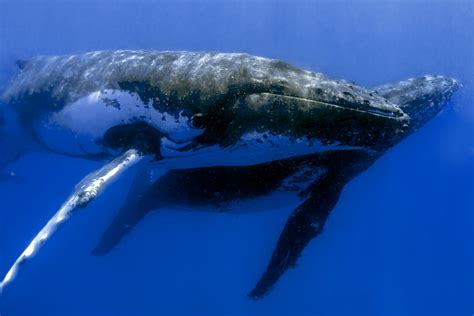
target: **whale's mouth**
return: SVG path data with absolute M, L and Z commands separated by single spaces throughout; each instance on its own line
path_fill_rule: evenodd
M 388 104 L 379 103 L 374 105 L 373 103 L 365 102 L 366 103 L 351 102 L 340 100 L 332 102 L 299 97 L 273 93 L 260 93 L 248 95 L 246 100 L 252 107 L 257 108 L 265 104 L 276 103 L 281 103 L 296 106 L 302 111 L 322 111 L 345 112 L 351 112 L 389 119 L 394 119 L 400 121 L 409 121 L 409 116 L 398 107 L 394 106 L 387 102 Z
M 374 149 L 383 149 L 394 145 L 399 137 L 405 133 L 410 123 L 410 117 L 399 108 L 390 102 L 383 104 L 379 102 L 369 102 L 362 104 L 345 100 L 318 100 L 272 93 L 249 94 L 244 101 L 248 110 L 239 122 L 242 126 L 254 124 L 246 130 L 253 129 L 258 132 L 270 131 L 278 135 L 284 135 L 294 139 L 305 138 L 320 141 L 324 144 L 340 144 L 346 146 L 353 146 Z

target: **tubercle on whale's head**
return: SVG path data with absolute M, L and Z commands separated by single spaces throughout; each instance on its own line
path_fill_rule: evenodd
M 387 84 L 374 88 L 375 91 L 400 107 L 400 109 L 410 117 L 410 123 L 408 128 L 408 132 L 412 132 L 417 130 L 437 115 L 444 109 L 453 94 L 461 85 L 457 80 L 444 76 L 439 76 L 428 75 L 422 77 L 414 78 L 391 84 Z

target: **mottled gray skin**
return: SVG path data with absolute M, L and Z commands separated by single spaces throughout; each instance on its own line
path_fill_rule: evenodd
M 144 102 L 150 102 L 155 109 L 175 115 L 181 113 L 191 118 L 191 124 L 206 131 L 195 140 L 193 146 L 218 144 L 224 146 L 236 143 L 245 132 L 252 131 L 277 134 L 297 138 L 304 137 L 330 144 L 338 143 L 350 146 L 366 146 L 375 149 L 383 149 L 392 146 L 406 130 L 409 124 L 409 117 L 394 104 L 369 90 L 341 80 L 332 80 L 321 74 L 299 69 L 284 62 L 243 54 L 135 51 L 105 51 L 74 55 L 50 57 L 46 56 L 36 57 L 20 65 L 24 68 L 3 93 L 3 98 L 20 113 L 20 119 L 28 126 L 36 117 L 56 111 L 90 93 L 106 89 L 114 89 L 137 93 Z
M 146 172 L 135 179 L 127 202 L 104 234 L 94 253 L 103 254 L 109 251 L 151 210 L 170 205 L 213 205 L 268 194 L 276 190 L 291 190 L 301 198 L 302 202 L 293 212 L 285 226 L 267 268 L 255 287 L 248 295 L 252 298 L 260 298 L 266 294 L 288 268 L 294 266 L 302 251 L 309 241 L 321 233 L 328 215 L 337 202 L 343 187 L 352 178 L 365 170 L 388 149 L 435 116 L 443 107 L 458 85 L 456 81 L 442 76 L 428 76 L 381 86 L 371 90 L 340 80 L 332 80 L 320 74 L 296 68 L 284 62 L 242 54 L 130 51 L 96 52 L 68 56 L 38 57 L 20 64 L 22 70 L 3 94 L 3 99 L 18 113 L 19 121 L 27 127 L 39 117 L 46 116 L 95 91 L 112 89 L 136 93 L 144 103 L 149 104 L 158 111 L 176 115 L 183 114 L 190 118 L 189 124 L 204 130 L 186 150 L 218 145 L 224 148 L 236 143 L 245 132 L 258 132 L 319 141 L 324 144 L 339 144 L 351 147 L 340 150 L 336 149 L 248 166 L 223 166 L 206 168 L 171 170 L 156 182 L 150 184 Z M 121 125 L 103 137 L 111 147 L 116 140 L 123 149 L 159 142 L 164 133 L 154 131 L 137 117 L 137 125 L 126 127 L 126 138 Z M 151 152 L 160 160 L 156 145 L 148 145 L 139 149 Z M 116 102 L 110 105 L 121 107 Z
M 201 111 L 210 106 L 209 99 L 225 98 L 231 88 L 243 90 L 242 95 L 257 93 L 272 93 L 352 107 L 360 110 L 371 109 L 394 116 L 400 116 L 404 114 L 387 100 L 365 89 L 341 80 L 332 80 L 318 73 L 301 70 L 282 61 L 235 53 L 126 51 L 101 51 L 76 55 L 54 56 L 41 56 L 22 63 L 22 73 L 13 80 L 4 94 L 4 98 L 9 100 L 47 91 L 55 99 L 60 100 L 63 104 L 74 101 L 87 94 L 102 89 L 120 89 L 123 82 L 145 82 L 165 95 L 176 94 L 177 98 L 185 100 L 198 92 L 197 105 Z M 158 101 L 153 103 L 156 107 L 165 106 L 176 112 L 183 109 Z M 193 106 L 182 103 L 189 108 Z

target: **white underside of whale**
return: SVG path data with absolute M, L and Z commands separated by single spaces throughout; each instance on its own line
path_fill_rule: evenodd
M 181 114 L 177 117 L 171 114 L 159 112 L 152 105 L 145 104 L 136 94 L 118 90 L 102 90 L 89 94 L 66 106 L 59 111 L 52 113 L 38 122 L 35 127 L 35 131 L 42 143 L 52 150 L 73 155 L 85 155 L 103 153 L 115 153 L 99 143 L 106 131 L 115 126 L 140 122 L 144 122 L 166 135 L 170 141 L 181 143 L 188 141 L 204 132 L 204 130 L 195 128 L 189 124 L 190 118 Z

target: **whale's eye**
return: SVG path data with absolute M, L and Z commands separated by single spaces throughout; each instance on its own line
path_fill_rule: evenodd
M 204 126 L 204 115 L 201 113 L 196 113 L 191 117 L 190 122 L 191 127 L 196 128 L 203 128 Z

